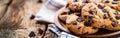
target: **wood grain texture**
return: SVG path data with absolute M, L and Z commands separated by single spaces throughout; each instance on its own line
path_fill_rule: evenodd
M 19 25 L 22 20 L 21 14 L 23 14 L 21 13 L 23 12 L 19 13 L 20 9 L 19 8 L 24 5 L 25 1 L 24 3 L 24 0 L 18 1 L 20 0 L 10 0 L 11 2 L 6 11 L 6 12 L 0 20 L 0 26 L 2 26 L 6 28 L 17 27 L 17 25 Z
M 37 26 L 36 21 L 35 21 L 29 18 L 36 13 L 38 13 L 36 12 L 40 9 L 41 5 L 41 4 L 36 2 L 39 0 L 0 0 L 0 37 L 5 38 L 29 38 L 29 36 L 28 36 L 31 31 L 34 31 L 36 35 L 37 38 L 37 35 L 41 36 L 41 34 L 38 34 L 38 29 L 41 29 L 42 28 L 44 32 L 45 27 L 43 26 L 39 26 L 41 25 Z

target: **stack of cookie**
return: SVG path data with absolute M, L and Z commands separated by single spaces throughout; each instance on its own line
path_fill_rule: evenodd
M 62 12 L 62 13 L 58 15 L 60 20 L 62 20 L 67 28 L 73 33 L 76 34 L 80 35 L 83 34 L 91 34 L 95 33 L 101 28 L 113 31 L 117 31 L 120 30 L 120 0 L 100 0 L 97 2 L 93 0 L 94 1 L 90 0 L 69 0 L 69 1 L 65 8 Z

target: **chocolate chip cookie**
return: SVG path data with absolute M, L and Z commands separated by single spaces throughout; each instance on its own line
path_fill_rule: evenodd
M 97 32 L 98 30 L 98 28 L 90 26 L 90 25 L 85 24 L 86 21 L 80 17 L 76 16 L 78 15 L 72 14 L 70 15 L 69 15 L 66 21 L 66 25 L 71 32 L 75 34 L 92 34 Z
M 65 22 L 64 25 L 65 23 L 65 25 L 71 32 L 72 33 L 80 35 L 83 34 L 94 34 L 95 33 L 101 28 L 113 31 L 120 30 L 120 4 L 119 0 L 100 0 L 98 3 L 94 1 L 88 0 L 70 0 L 63 11 L 58 15 L 59 19 Z
M 120 0 L 103 0 L 102 3 L 103 3 L 107 6 L 110 6 L 112 8 L 120 11 Z

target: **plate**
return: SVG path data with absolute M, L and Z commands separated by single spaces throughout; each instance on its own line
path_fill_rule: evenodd
M 97 33 L 88 35 L 77 35 L 75 36 L 86 37 L 107 37 L 114 36 L 120 34 L 120 31 L 113 31 L 102 29 L 100 29 Z M 65 26 L 65 24 L 64 24 L 59 20 L 58 16 L 61 12 L 62 14 L 62 11 L 66 8 L 64 7 L 59 10 L 58 11 L 55 17 L 55 23 L 57 27 L 63 31 L 67 32 L 68 33 L 72 34 Z M 73 35 L 74 35 L 75 34 L 73 34 Z

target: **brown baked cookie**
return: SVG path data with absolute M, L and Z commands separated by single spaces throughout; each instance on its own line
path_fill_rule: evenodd
M 98 28 L 102 28 L 101 27 L 103 24 L 103 19 L 102 19 L 104 14 L 101 10 L 101 9 L 98 8 L 97 5 L 96 5 L 93 3 L 89 3 L 85 5 L 82 9 L 82 18 L 83 18 L 88 21 L 86 22 L 90 24 L 87 25 L 93 26 Z
M 81 11 L 81 8 L 86 4 L 84 4 L 81 2 L 75 2 L 70 4 L 69 4 L 65 7 L 68 8 L 72 11 L 71 12 L 77 11 Z
M 79 17 L 73 14 L 72 14 L 68 16 L 66 20 L 66 23 L 69 24 L 75 21 L 75 20 Z
M 83 34 L 83 30 L 84 26 L 83 22 L 79 23 L 75 21 L 75 22 L 70 23 L 72 24 L 66 24 L 66 25 L 68 29 L 69 30 L 71 30 L 69 31 L 75 34 Z
M 102 0 L 102 4 L 103 3 L 107 6 L 109 6 L 114 9 L 117 10 L 119 10 L 120 12 L 120 0 Z
M 115 30 L 113 31 L 117 30 L 120 30 L 120 20 L 112 21 L 109 19 L 105 19 L 104 22 L 105 23 L 103 27 L 106 29 L 111 30 Z
M 108 6 L 110 6 L 113 0 L 102 0 L 101 2 Z
M 69 30 L 73 33 L 76 34 L 80 35 L 83 34 L 92 34 L 96 33 L 99 29 L 95 27 L 90 27 L 89 25 L 89 27 L 82 25 L 85 23 L 80 23 L 77 25 L 67 25 Z
M 85 20 L 84 20 L 80 17 L 76 16 L 75 14 L 71 14 L 70 17 L 69 15 L 66 21 L 66 25 L 71 32 L 75 34 L 92 34 L 97 32 L 98 30 L 98 28 L 90 26 L 86 24 L 85 25 Z
M 109 16 L 109 19 L 105 19 L 104 21 L 105 25 L 104 23 L 105 27 L 105 29 L 112 30 L 120 30 L 120 26 L 119 22 L 120 22 L 119 20 L 120 18 L 119 14 L 120 12 L 109 7 L 105 7 L 105 9 L 109 12 L 107 12 Z
M 84 27 L 83 32 L 83 34 L 92 34 L 96 33 L 99 29 L 95 27 Z
M 64 11 L 63 9 L 63 13 L 62 11 L 61 14 L 58 15 L 60 20 L 64 21 L 65 23 L 65 25 L 70 31 L 71 32 L 75 34 L 81 35 L 82 34 L 91 34 L 95 33 L 100 29 L 98 28 L 103 28 L 109 30 L 115 30 L 113 31 L 118 30 L 120 30 L 120 5 L 119 0 L 101 0 L 103 1 L 99 0 L 102 2 L 98 2 L 98 3 L 93 0 L 94 1 L 88 0 L 70 0 L 67 5 Z
M 67 3 L 66 7 L 73 11 L 80 11 L 83 6 L 88 3 L 100 3 L 101 0 L 68 0 L 68 5 Z
M 120 11 L 120 1 L 113 1 L 115 2 L 111 3 L 110 7 L 113 9 Z

